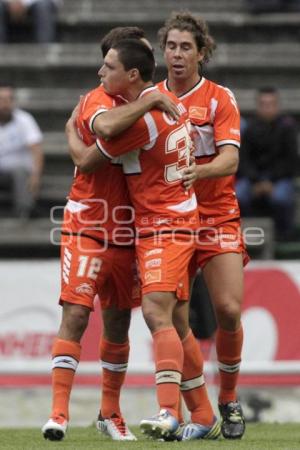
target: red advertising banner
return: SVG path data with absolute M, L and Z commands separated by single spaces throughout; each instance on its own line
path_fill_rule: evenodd
M 253 262 L 245 270 L 245 293 L 242 318 L 244 329 L 244 337 L 243 360 L 240 379 L 241 384 L 300 384 L 300 263 L 292 262 Z M 61 309 L 58 305 L 59 289 L 59 261 L 29 262 L 0 262 L 0 270 L 3 275 L 2 288 L 3 299 L 0 316 L 0 385 L 46 384 L 50 382 L 52 340 L 56 333 L 60 322 Z M 131 349 L 127 380 L 129 385 L 152 385 L 154 368 L 152 353 L 152 340 L 139 308 L 133 311 L 130 335 Z M 76 381 L 83 384 L 98 384 L 101 371 L 99 360 L 99 341 L 101 330 L 99 303 L 95 301 L 95 311 L 91 314 L 90 322 L 82 343 L 82 358 Z M 213 341 L 201 343 L 207 359 L 205 369 L 212 379 L 217 371 Z

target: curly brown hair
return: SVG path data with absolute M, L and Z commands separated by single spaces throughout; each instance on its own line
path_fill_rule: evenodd
M 212 37 L 209 33 L 208 27 L 206 23 L 200 16 L 196 16 L 192 14 L 188 11 L 174 11 L 171 15 L 165 22 L 164 26 L 159 30 L 158 35 L 161 49 L 164 50 L 165 48 L 169 31 L 173 29 L 176 29 L 180 31 L 186 31 L 190 32 L 193 36 L 197 45 L 198 51 L 204 51 L 205 55 L 203 61 L 205 63 L 207 63 L 212 55 L 213 51 L 216 47 L 216 43 Z

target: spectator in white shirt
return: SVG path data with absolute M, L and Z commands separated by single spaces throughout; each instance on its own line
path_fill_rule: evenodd
M 0 43 L 8 42 L 8 24 L 14 26 L 25 21 L 28 15 L 32 16 L 33 28 L 34 40 L 39 43 L 43 43 L 54 42 L 56 35 L 56 8 L 58 0 L 0 0 Z
M 15 108 L 14 101 L 13 89 L 10 85 L 4 84 L 0 85 L 0 187 L 12 191 L 12 203 L 16 217 L 25 218 L 29 217 L 39 193 L 41 178 L 43 167 L 43 160 L 42 143 L 43 137 L 40 129 L 32 115 L 25 111 Z

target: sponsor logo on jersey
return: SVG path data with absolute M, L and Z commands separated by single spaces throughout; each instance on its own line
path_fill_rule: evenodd
M 76 290 L 75 288 L 76 293 L 80 293 L 93 294 L 94 292 L 94 291 L 91 285 L 87 283 L 83 283 L 78 286 L 77 285 Z
M 220 247 L 224 249 L 225 248 L 235 249 L 238 248 L 239 244 L 239 240 L 235 240 L 237 241 L 231 241 L 223 242 L 225 241 L 220 241 Z
M 231 128 L 229 129 L 230 133 L 235 135 L 240 136 L 240 131 L 239 129 Z
M 162 273 L 160 269 L 156 269 L 151 271 L 145 272 L 145 282 L 148 284 L 158 282 L 162 281 L 161 280 L 161 273 Z
M 225 233 L 223 234 L 219 234 L 219 239 L 228 239 L 232 240 L 232 241 L 236 239 L 236 234 L 233 234 Z
M 206 118 L 207 114 L 207 107 L 201 107 L 191 106 L 189 109 L 189 118 L 192 119 L 196 119 L 203 120 Z
M 162 248 L 158 248 L 150 250 L 146 252 L 145 253 L 145 257 L 146 257 L 154 255 L 161 254 L 163 250 Z
M 155 258 L 157 259 L 153 259 L 146 261 L 145 266 L 146 269 L 160 266 L 162 261 L 162 259 L 160 258 Z

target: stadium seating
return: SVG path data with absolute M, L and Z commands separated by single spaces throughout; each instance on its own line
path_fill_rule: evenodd
M 45 134 L 45 147 L 46 160 L 40 204 L 42 218 L 32 219 L 30 227 L 26 227 L 21 239 L 17 239 L 18 228 L 1 219 L 0 230 L 2 235 L 8 231 L 6 239 L 0 239 L 0 249 L 16 248 L 20 253 L 20 248 L 30 246 L 31 250 L 43 248 L 47 254 L 58 254 L 58 248 L 52 249 L 46 236 L 51 226 L 48 216 L 49 206 L 63 205 L 72 179 L 73 168 L 67 150 L 64 134 L 65 121 L 80 95 L 98 84 L 97 72 L 101 63 L 99 41 L 112 26 L 127 25 L 138 25 L 144 27 L 155 48 L 155 53 L 158 63 L 157 80 L 165 76 L 162 54 L 157 43 L 156 33 L 171 10 L 179 8 L 176 0 L 126 0 L 64 0 L 58 16 L 58 43 L 39 46 L 28 41 L 0 46 L 0 79 L 10 79 L 17 87 L 17 101 L 21 107 L 33 113 Z M 253 16 L 245 11 L 243 0 L 229 0 L 218 2 L 207 0 L 185 0 L 180 2 L 180 7 L 199 13 L 207 20 L 218 45 L 215 55 L 205 70 L 208 77 L 231 88 L 235 93 L 244 116 L 250 116 L 254 110 L 254 92 L 257 87 L 262 85 L 274 85 L 280 89 L 284 109 L 300 120 L 300 93 L 299 88 L 300 60 L 299 31 L 300 13 L 278 13 Z M 276 256 L 285 255 L 299 256 L 300 248 L 296 251 L 293 245 L 293 253 L 282 248 Z M 298 208 L 300 212 L 300 182 L 298 181 Z M 0 194 L 0 209 L 5 198 Z M 300 223 L 299 211 L 296 219 Z

